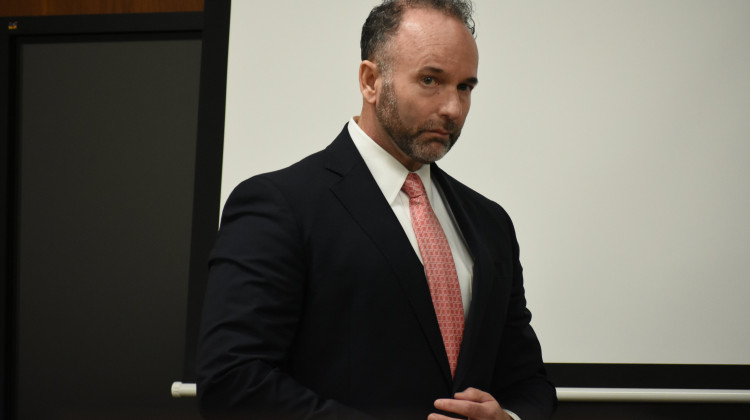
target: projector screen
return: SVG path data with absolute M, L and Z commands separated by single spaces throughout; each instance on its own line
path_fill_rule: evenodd
M 548 363 L 750 364 L 750 304 L 750 186 L 750 2 L 743 0 L 636 0 L 628 1 L 574 0 L 562 2 L 475 0 L 477 37 L 480 54 L 479 82 L 461 139 L 439 165 L 453 176 L 503 206 L 513 218 L 519 239 L 528 303 Z M 352 115 L 358 115 L 362 104 L 357 82 L 360 28 L 375 1 L 330 0 L 317 2 L 298 0 L 282 2 L 233 1 L 231 13 L 222 194 L 222 204 L 235 185 L 252 175 L 284 167 L 328 145 Z

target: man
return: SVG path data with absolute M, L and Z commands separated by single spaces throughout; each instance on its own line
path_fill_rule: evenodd
M 445 174 L 435 164 L 457 141 L 469 109 L 472 89 L 477 85 L 478 54 L 471 27 L 471 5 L 457 0 L 394 0 L 373 9 L 363 28 L 359 79 L 364 105 L 329 147 L 284 170 L 255 177 L 239 185 L 225 205 L 220 234 L 212 255 L 198 358 L 198 392 L 204 414 L 273 419 L 443 419 L 456 416 L 474 419 L 549 419 L 556 404 L 555 390 L 546 380 L 538 341 L 529 324 L 531 316 L 526 308 L 518 247 L 511 221 L 503 209 Z

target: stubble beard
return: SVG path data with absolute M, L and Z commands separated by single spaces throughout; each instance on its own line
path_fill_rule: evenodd
M 398 104 L 391 81 L 386 78 L 383 83 L 381 94 L 376 106 L 376 115 L 381 125 L 399 149 L 405 154 L 414 160 L 424 164 L 430 164 L 440 159 L 450 150 L 457 140 L 460 134 L 460 128 L 457 123 L 451 120 L 438 122 L 430 121 L 419 127 L 412 129 L 407 128 L 399 116 Z M 447 141 L 439 136 L 432 135 L 428 132 L 435 129 L 441 129 L 450 133 Z M 443 147 L 434 147 L 438 144 Z

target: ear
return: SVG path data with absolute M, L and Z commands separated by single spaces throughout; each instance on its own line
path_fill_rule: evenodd
M 376 64 L 368 60 L 365 60 L 361 62 L 359 69 L 359 80 L 360 88 L 364 101 L 371 104 L 375 104 L 379 93 L 381 82 L 381 78 Z

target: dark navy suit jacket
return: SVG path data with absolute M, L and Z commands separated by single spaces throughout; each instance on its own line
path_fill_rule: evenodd
M 529 323 L 531 315 L 526 306 L 518 246 L 512 222 L 501 207 L 453 179 L 434 165 L 431 171 L 434 181 L 439 183 L 474 260 L 473 293 L 455 378 L 451 376 L 422 264 L 345 128 L 329 147 L 285 169 L 251 178 L 238 186 L 227 201 L 217 242 L 210 258 L 210 268 L 198 354 L 198 397 L 203 414 L 248 414 L 248 418 L 291 419 L 425 419 L 433 409 L 433 402 L 470 386 L 492 393 L 502 406 L 529 420 L 550 418 L 556 404 L 554 387 L 546 380 L 539 343 Z

